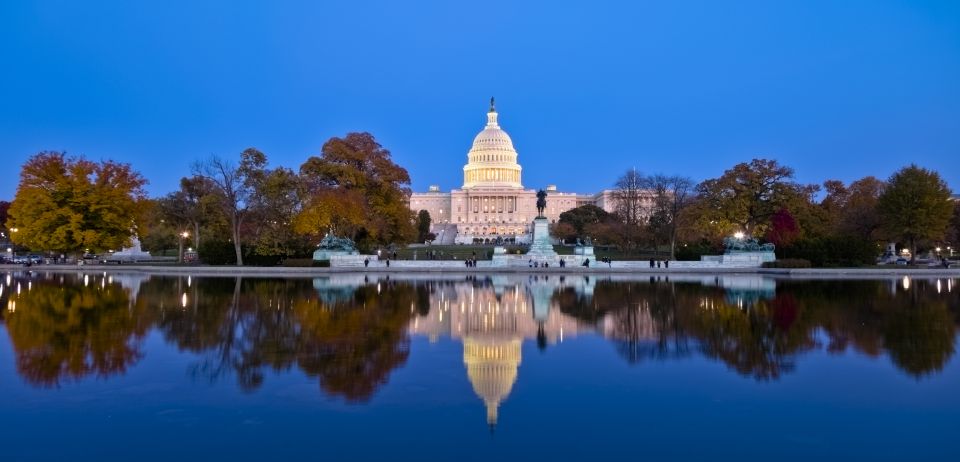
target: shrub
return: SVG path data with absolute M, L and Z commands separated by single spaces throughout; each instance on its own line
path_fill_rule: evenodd
M 676 259 L 680 261 L 699 261 L 702 255 L 714 255 L 721 254 L 722 250 L 715 249 L 710 243 L 705 241 L 697 243 L 690 243 L 678 245 L 676 249 Z
M 235 250 L 232 243 L 227 241 L 201 241 L 198 251 L 199 258 L 203 263 L 211 265 L 232 265 L 236 264 L 236 257 Z
M 809 268 L 812 266 L 810 261 L 805 259 L 781 259 L 776 261 L 763 263 L 762 268 Z
M 875 263 L 878 253 L 878 248 L 875 242 L 862 238 L 847 236 L 830 236 L 832 237 L 807 238 L 796 241 L 791 246 L 777 249 L 778 257 L 785 259 L 802 259 L 809 260 L 814 267 L 826 267 L 861 266 Z

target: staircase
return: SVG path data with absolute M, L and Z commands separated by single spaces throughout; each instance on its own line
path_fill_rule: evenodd
M 433 243 L 435 245 L 453 245 L 455 242 L 455 238 L 457 234 L 457 224 L 432 224 L 430 232 L 436 235 L 436 238 Z

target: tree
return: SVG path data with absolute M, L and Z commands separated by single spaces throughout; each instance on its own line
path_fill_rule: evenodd
M 794 218 L 787 209 L 781 209 L 773 215 L 770 226 L 767 231 L 765 238 L 776 246 L 781 247 L 789 246 L 796 240 L 799 234 L 799 228 Z
M 883 181 L 871 176 L 852 182 L 848 188 L 841 181 L 831 180 L 824 183 L 824 188 L 827 193 L 821 205 L 828 218 L 829 228 L 834 234 L 856 237 L 864 239 L 873 239 L 880 224 L 877 206 L 878 200 L 886 185 Z
M 431 216 L 427 210 L 419 210 L 417 217 L 417 221 L 418 241 L 423 242 L 427 240 L 427 236 L 430 232 L 431 220 Z
M 254 254 L 263 255 L 270 255 L 290 257 L 304 252 L 308 244 L 302 236 L 295 233 L 292 224 L 293 219 L 301 210 L 300 192 L 301 188 L 299 177 L 290 169 L 281 167 L 271 170 L 265 170 L 250 175 L 250 184 L 253 191 L 250 201 L 251 222 L 254 228 L 252 241 Z
M 579 235 L 576 231 L 573 225 L 568 222 L 559 221 L 550 225 L 550 235 L 558 239 L 563 243 L 570 241 L 574 241 Z
M 916 248 L 919 241 L 943 239 L 955 207 L 951 201 L 951 192 L 946 183 L 936 172 L 912 164 L 894 173 L 887 182 L 887 187 L 878 200 L 878 209 L 884 231 L 892 238 L 901 239 L 907 244 L 912 259 L 916 259 Z
M 702 200 L 700 211 L 700 219 L 723 228 L 726 233 L 741 231 L 749 235 L 762 235 L 769 223 L 770 218 L 780 209 L 785 208 L 795 213 L 801 204 L 809 202 L 808 198 L 819 188 L 815 186 L 803 186 L 791 181 L 794 173 L 791 168 L 779 164 L 774 160 L 754 159 L 749 163 L 741 163 L 726 171 L 721 177 L 704 181 L 697 188 Z
M 670 245 L 670 260 L 676 259 L 676 244 L 681 223 L 680 219 L 683 212 L 690 204 L 693 198 L 694 186 L 693 180 L 687 177 L 679 176 L 653 175 L 645 178 L 646 188 L 654 193 L 652 209 L 649 222 L 653 236 L 657 242 L 661 239 L 668 241 Z
M 0 241 L 5 243 L 9 241 L 9 237 L 10 233 L 6 225 L 9 215 L 9 208 L 11 203 L 7 201 L 0 201 Z
M 320 156 L 311 157 L 299 168 L 305 191 L 305 207 L 296 220 L 297 230 L 315 236 L 330 231 L 352 237 L 362 249 L 371 250 L 374 246 L 411 242 L 416 236 L 414 213 L 409 210 L 410 179 L 407 171 L 393 162 L 389 151 L 381 146 L 370 133 L 350 133 L 342 138 L 334 137 L 327 141 L 322 148 Z
M 959 245 L 960 247 L 960 201 L 954 200 L 954 211 L 949 231 L 947 237 L 947 241 L 956 252 Z
M 202 176 L 181 177 L 180 184 L 180 193 L 179 200 L 183 201 L 182 207 L 185 214 L 184 218 L 189 222 L 193 229 L 192 236 L 194 249 L 199 248 L 201 241 L 201 230 L 204 225 L 209 225 L 218 221 L 223 221 L 223 214 L 218 212 L 219 200 L 215 193 L 216 187 L 209 179 Z
M 649 211 L 648 203 L 650 199 L 643 176 L 633 168 L 624 173 L 617 181 L 612 195 L 614 202 L 615 212 L 622 224 L 623 240 L 624 245 L 631 248 L 635 247 L 641 233 L 641 227 L 647 218 Z
M 573 237 L 586 237 L 586 227 L 589 225 L 605 222 L 611 219 L 611 215 L 603 209 L 591 204 L 587 204 L 567 211 L 560 214 L 558 223 L 565 223 L 570 225 L 574 231 Z
M 220 209 L 228 219 L 235 253 L 237 266 L 243 266 L 241 235 L 241 228 L 248 211 L 250 197 L 253 192 L 251 176 L 260 174 L 267 162 L 266 157 L 263 153 L 253 148 L 248 148 L 242 152 L 240 165 L 236 166 L 227 160 L 213 155 L 207 161 L 196 163 L 193 167 L 193 175 L 202 177 L 208 182 L 217 198 Z
M 77 253 L 89 249 L 99 251 L 129 246 L 131 235 L 135 233 L 140 216 L 139 202 L 145 199 L 143 188 L 147 181 L 127 164 L 110 161 L 93 162 L 82 158 L 67 157 L 63 152 L 41 152 L 30 158 L 22 167 L 18 189 L 10 210 L 9 227 L 19 229 L 11 235 L 14 242 L 32 249 Z

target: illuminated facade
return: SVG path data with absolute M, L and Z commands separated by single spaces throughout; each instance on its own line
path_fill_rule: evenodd
M 518 162 L 518 154 L 509 135 L 499 125 L 497 113 L 492 100 L 487 116 L 487 124 L 475 138 L 467 156 L 467 163 L 463 168 L 463 186 L 448 192 L 440 192 L 439 187 L 431 186 L 428 192 L 411 194 L 410 206 L 413 211 L 428 210 L 434 224 L 433 231 L 438 237 L 438 243 L 471 243 L 478 239 L 511 238 L 521 243 L 529 242 L 533 219 L 537 216 L 535 189 L 524 189 L 522 182 L 522 168 Z M 595 194 L 582 194 L 559 192 L 554 185 L 545 187 L 549 194 L 544 215 L 554 224 L 561 213 L 586 204 L 593 204 L 609 212 L 614 212 L 612 192 L 608 190 Z

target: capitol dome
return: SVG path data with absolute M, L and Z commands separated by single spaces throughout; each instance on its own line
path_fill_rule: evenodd
M 471 149 L 468 154 L 468 162 L 464 167 L 464 189 L 479 187 L 503 187 L 522 188 L 521 179 L 521 167 L 517 162 L 518 155 L 508 134 L 500 128 L 493 98 L 491 98 L 490 110 L 487 115 L 487 124 L 484 128 L 475 138 Z

